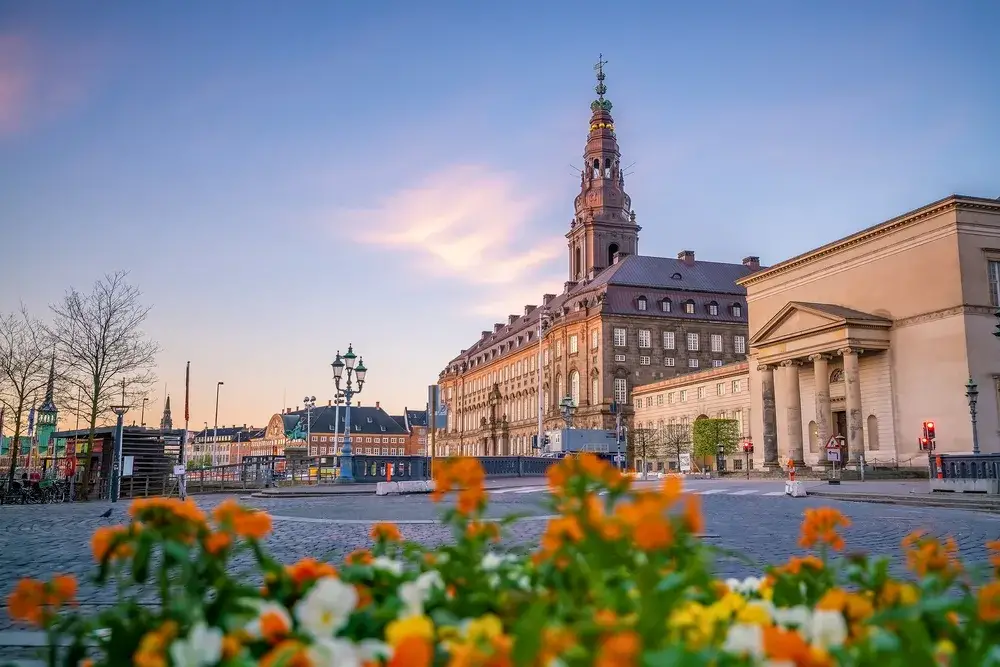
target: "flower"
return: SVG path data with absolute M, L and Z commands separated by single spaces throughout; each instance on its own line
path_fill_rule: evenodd
M 255 601 L 257 615 L 243 628 L 251 638 L 262 639 L 270 643 L 276 643 L 290 633 L 292 626 L 292 619 L 285 607 L 278 603 L 267 601 Z
M 817 545 L 825 545 L 837 551 L 844 549 L 844 541 L 837 532 L 837 528 L 845 528 L 851 525 L 850 520 L 837 510 L 832 508 L 824 507 L 806 509 L 804 513 L 805 517 L 801 527 L 801 533 L 799 543 L 803 548 L 811 548 Z
M 147 632 L 140 641 L 139 647 L 133 656 L 133 666 L 138 667 L 167 667 L 166 651 L 168 646 L 177 633 L 177 624 L 171 621 L 167 621 L 158 628 Z
M 362 667 L 367 664 L 374 663 L 388 657 L 391 653 L 391 649 L 382 642 L 374 640 L 363 640 L 357 643 L 341 638 L 327 638 L 315 638 L 306 650 L 310 667 Z
M 76 579 L 71 575 L 57 574 L 48 582 L 27 578 L 21 579 L 8 597 L 8 613 L 13 620 L 39 626 L 45 624 L 51 615 L 67 604 L 75 604 L 77 585 Z
M 213 517 L 218 525 L 224 529 L 229 530 L 241 537 L 253 540 L 261 540 L 270 533 L 272 526 L 271 517 L 266 513 L 252 508 L 244 507 L 234 500 L 228 499 L 216 507 L 213 513 Z
M 356 549 L 347 555 L 345 562 L 349 565 L 359 566 L 366 565 L 371 565 L 374 559 L 372 553 L 367 549 Z
M 261 658 L 259 662 L 259 667 L 315 667 L 310 655 L 308 646 L 299 641 L 289 639 L 280 642 Z
M 393 542 L 397 542 L 402 541 L 402 536 L 398 528 L 394 523 L 388 522 L 378 522 L 373 525 L 370 534 L 371 539 L 376 541 Z
M 430 618 L 424 615 L 414 615 L 394 620 L 387 625 L 385 632 L 386 641 L 390 646 L 395 648 L 405 639 L 411 637 L 423 638 L 428 641 L 432 640 L 434 636 L 434 625 Z
M 1000 581 L 993 581 L 982 586 L 978 592 L 977 603 L 978 614 L 980 619 L 988 623 L 996 623 L 1000 622 Z
M 225 550 L 232 544 L 232 539 L 229 534 L 222 532 L 214 532 L 206 536 L 203 541 L 203 546 L 206 552 L 214 556 L 221 554 Z
M 119 525 L 115 526 L 103 526 L 96 529 L 91 538 L 91 550 L 95 561 L 102 564 L 108 560 L 128 558 L 132 552 L 132 546 L 125 541 L 129 533 L 125 526 Z
M 383 556 L 379 556 L 374 558 L 371 564 L 374 569 L 390 573 L 396 576 L 402 576 L 404 565 L 401 561 Z
M 217 628 L 210 628 L 204 622 L 200 621 L 193 626 L 186 638 L 175 640 L 170 647 L 170 656 L 174 667 L 206 667 L 216 664 L 223 656 L 223 632 Z
M 848 639 L 848 627 L 842 614 L 836 611 L 818 610 L 812 615 L 809 635 L 813 643 L 823 648 L 833 648 L 841 646 Z
M 399 597 L 404 603 L 405 607 L 401 615 L 422 615 L 424 611 L 424 605 L 433 589 L 443 590 L 445 585 L 439 573 L 434 569 L 421 574 L 416 580 L 403 583 L 399 588 Z
M 641 641 L 639 636 L 636 632 L 629 630 L 610 635 L 603 640 L 599 646 L 597 656 L 594 663 L 595 667 L 628 667 L 636 664 L 641 648 Z
M 764 652 L 763 637 L 763 631 L 759 625 L 738 623 L 731 626 L 728 631 L 723 646 L 723 650 L 738 655 L 746 655 L 756 658 L 762 657 Z
M 433 660 L 434 650 L 430 639 L 416 635 L 404 637 L 395 648 L 391 658 L 388 663 L 388 667 L 429 667 Z
M 334 577 L 325 577 L 318 580 L 305 597 L 295 606 L 294 614 L 301 628 L 314 637 L 328 637 L 336 633 L 346 624 L 358 601 L 358 594 L 353 586 L 345 583 Z
M 337 571 L 333 566 L 327 563 L 323 563 L 311 557 L 307 557 L 300 560 L 294 564 L 286 567 L 286 572 L 298 588 L 324 577 L 337 577 Z
M 958 560 L 958 550 L 957 545 L 953 538 L 948 538 L 943 542 L 933 537 L 927 536 L 925 532 L 917 530 L 911 533 L 903 539 L 901 545 L 906 555 L 908 567 L 921 578 L 934 573 L 948 580 L 961 573 L 961 566 Z
M 504 561 L 504 558 L 493 552 L 487 552 L 482 558 L 481 563 L 481 567 L 484 571 L 491 572 L 499 568 Z

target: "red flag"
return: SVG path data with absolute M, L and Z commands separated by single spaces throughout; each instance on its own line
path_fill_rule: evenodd
M 186 372 L 185 387 L 185 408 L 184 412 L 185 422 L 189 422 L 189 398 L 190 376 L 190 362 L 187 362 Z

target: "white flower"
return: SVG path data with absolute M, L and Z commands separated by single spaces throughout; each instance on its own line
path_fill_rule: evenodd
M 499 566 L 505 562 L 505 559 L 498 555 L 492 552 L 489 552 L 483 556 L 481 563 L 482 569 L 488 572 L 496 570 Z
M 724 583 L 729 590 L 733 592 L 744 596 L 748 596 L 759 591 L 762 582 L 759 578 L 753 577 L 748 577 L 741 581 L 734 578 L 727 579 Z
M 400 599 L 404 602 L 405 608 L 401 613 L 401 617 L 413 615 L 422 615 L 424 604 L 430 596 L 431 591 L 435 589 L 444 589 L 444 583 L 438 571 L 432 570 L 421 574 L 415 581 L 402 583 L 398 592 Z
M 329 638 L 344 626 L 358 602 L 358 594 L 354 587 L 345 583 L 334 577 L 324 577 L 318 580 L 306 596 L 295 606 L 294 613 L 301 627 L 316 638 Z
M 177 667 L 207 667 L 215 664 L 222 658 L 222 648 L 223 632 L 217 628 L 210 628 L 203 622 L 199 621 L 191 630 L 187 638 L 174 641 L 170 648 L 171 663 Z
M 796 628 L 801 630 L 804 634 L 808 634 L 811 624 L 812 619 L 811 611 L 806 607 L 802 605 L 789 608 L 778 608 L 774 610 L 773 617 L 776 624 L 789 628 Z
M 487 583 L 491 588 L 495 589 L 499 587 L 501 583 L 500 577 L 496 574 L 490 574 L 487 579 Z
M 374 569 L 388 572 L 396 576 L 400 576 L 403 571 L 403 562 L 383 556 L 379 556 L 373 560 L 372 565 Z
M 341 638 L 322 638 L 314 640 L 307 650 L 307 655 L 313 667 L 362 667 L 366 662 L 379 661 L 391 657 L 392 650 L 388 645 L 380 641 L 367 639 L 355 644 L 348 640 Z
M 531 586 L 530 580 L 527 575 L 522 575 L 516 580 L 516 585 L 523 590 L 530 590 Z
M 257 600 L 253 600 L 248 603 L 256 612 L 256 616 L 248 622 L 244 629 L 253 638 L 258 639 L 263 637 L 264 633 L 272 632 L 276 629 L 281 629 L 280 634 L 284 634 L 292 628 L 292 620 L 285 607 L 277 603 Z
M 748 655 L 756 658 L 763 657 L 764 650 L 762 629 L 759 625 L 751 624 L 735 624 L 730 627 L 723 646 L 723 650 L 736 655 Z
M 813 614 L 810 635 L 813 643 L 824 648 L 838 647 L 844 643 L 848 636 L 848 627 L 840 611 L 818 610 Z

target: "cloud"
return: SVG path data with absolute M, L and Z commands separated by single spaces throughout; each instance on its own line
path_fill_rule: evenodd
M 7 31 L 0 34 L 0 138 L 23 133 L 38 123 L 48 121 L 74 107 L 85 98 L 93 81 L 95 53 L 90 45 L 82 50 L 62 43 L 58 50 L 47 51 L 39 40 L 20 33 Z
M 400 252 L 412 257 L 418 269 L 431 277 L 456 279 L 476 286 L 477 303 L 473 310 L 481 313 L 486 303 L 493 307 L 510 300 L 510 296 L 534 291 L 555 259 L 561 256 L 565 242 L 557 236 L 543 237 L 532 224 L 544 203 L 541 197 L 526 190 L 513 174 L 493 170 L 484 166 L 464 165 L 447 168 L 432 174 L 418 184 L 404 188 L 386 197 L 376 209 L 348 212 L 353 228 L 366 230 L 357 238 L 361 242 Z

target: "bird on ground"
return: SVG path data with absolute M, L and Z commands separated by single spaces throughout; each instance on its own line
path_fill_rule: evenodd
M 100 515 L 100 519 L 101 518 L 107 519 L 111 517 L 112 513 L 112 508 L 110 508 Z

